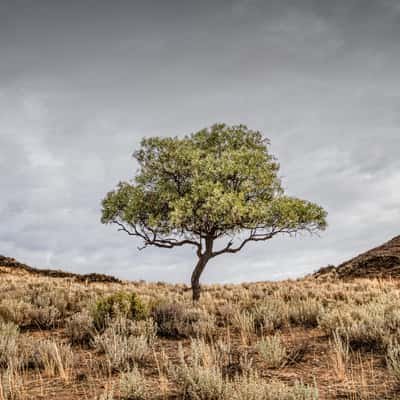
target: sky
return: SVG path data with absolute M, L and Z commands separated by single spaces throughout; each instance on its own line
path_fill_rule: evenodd
M 297 278 L 329 264 L 336 265 L 400 233 L 400 3 L 396 0 L 206 0 L 200 1 L 0 0 L 0 253 L 37 267 L 57 268 L 77 272 L 101 272 L 132 280 L 188 282 L 196 259 L 193 248 L 168 249 L 150 248 L 139 251 L 140 242 L 100 223 L 101 200 L 119 181 L 132 179 L 138 169 L 132 155 L 144 136 L 182 136 L 219 122 L 234 124 L 243 123 L 271 140 L 270 150 L 281 163 L 280 175 L 287 193 L 321 204 L 328 212 L 328 229 L 317 236 L 278 237 L 266 242 L 249 244 L 239 254 L 219 256 L 210 262 L 202 278 L 204 282 L 236 282 Z

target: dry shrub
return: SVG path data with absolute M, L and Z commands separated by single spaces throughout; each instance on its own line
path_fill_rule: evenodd
M 23 385 L 22 379 L 18 373 L 11 368 L 4 371 L 0 371 L 0 400 L 20 400 L 24 398 Z
M 251 373 L 244 376 L 237 376 L 229 385 L 225 396 L 226 400 L 318 400 L 319 396 L 318 391 L 315 387 L 311 387 L 300 383 L 296 383 L 292 386 L 289 386 L 281 382 L 273 381 L 268 381 L 263 378 L 259 378 L 256 373 Z
M 28 337 L 21 337 L 18 327 L 13 323 L 9 322 L 7 323 L 0 323 L 0 368 L 7 368 L 11 371 L 19 371 L 28 368 L 37 366 L 36 358 L 37 360 L 37 342 Z
M 264 338 L 257 344 L 257 348 L 263 359 L 265 364 L 268 368 L 279 368 L 283 366 L 286 362 L 288 358 L 288 353 L 286 348 L 282 342 L 280 335 L 275 335 Z
M 254 315 L 252 312 L 244 310 L 245 311 L 237 310 L 233 318 L 233 325 L 239 332 L 241 339 L 242 345 L 247 345 L 250 343 L 252 334 L 255 330 L 255 324 Z
M 329 343 L 332 350 L 333 369 L 338 379 L 343 380 L 346 378 L 346 372 L 350 357 L 350 348 L 347 340 L 343 339 L 339 333 L 336 330 L 333 334 L 333 340 Z
M 97 398 L 96 396 L 96 400 L 114 400 L 115 398 L 114 393 L 114 389 L 112 388 L 106 388 L 103 393 L 101 393 Z
M 32 317 L 33 307 L 32 305 L 21 300 L 11 299 L 3 299 L 0 304 L 0 317 L 5 321 L 12 322 L 21 327 L 26 326 L 32 325 Z
M 145 395 L 146 389 L 145 391 L 146 384 L 145 379 L 139 370 L 135 365 L 131 370 L 121 374 L 120 381 L 120 386 L 121 400 L 143 400 L 146 398 Z
M 14 324 L 9 322 L 10 323 L 0 323 L 0 368 L 7 368 L 13 371 L 18 371 L 35 366 L 34 358 L 35 360 L 36 342 L 32 346 L 32 339 L 24 337 L 21 337 L 18 327 Z
M 215 318 L 203 309 L 186 309 L 181 303 L 175 303 L 161 302 L 153 306 L 151 313 L 151 315 L 157 327 L 157 333 L 159 336 L 173 338 L 194 337 L 212 337 L 215 332 Z
M 12 366 L 17 366 L 15 365 L 18 361 L 18 345 L 19 329 L 15 324 L 10 322 L 6 323 L 4 322 L 0 322 L 0 368 L 6 368 Z
M 43 308 L 39 307 L 35 308 L 31 311 L 30 319 L 31 317 L 31 325 L 35 325 L 42 329 L 51 329 L 57 326 L 60 326 L 61 313 L 54 305 L 49 305 Z
M 388 346 L 386 354 L 386 362 L 389 370 L 391 374 L 398 384 L 399 382 L 400 384 L 400 346 L 398 342 L 391 342 Z
M 398 281 L 316 282 L 312 279 L 289 282 L 248 284 L 245 289 L 239 285 L 214 285 L 208 289 L 200 304 L 195 307 L 189 300 L 189 293 L 183 285 L 127 283 L 123 286 L 98 284 L 85 285 L 67 281 L 20 277 L 8 279 L 3 274 L 0 283 L 0 330 L 0 372 L 4 398 L 12 400 L 24 395 L 24 399 L 34 398 L 41 390 L 45 399 L 60 396 L 59 390 L 81 393 L 99 400 L 146 398 L 143 388 L 151 383 L 141 380 L 145 373 L 156 385 L 158 372 L 160 389 L 157 397 L 172 397 L 201 400 L 309 400 L 318 398 L 315 388 L 290 382 L 286 385 L 272 381 L 267 376 L 286 379 L 294 373 L 304 376 L 311 367 L 317 376 L 323 376 L 324 394 L 349 398 L 396 398 L 400 380 L 400 314 L 399 303 L 400 285 Z M 134 320 L 116 308 L 104 320 L 105 329 L 97 332 L 93 324 L 90 304 L 122 288 L 129 292 L 133 289 L 146 305 L 164 299 L 152 307 L 154 319 Z M 64 332 L 72 344 L 95 346 L 100 355 L 90 351 L 80 352 L 79 364 L 73 374 L 78 379 L 64 386 L 58 376 L 69 377 L 72 362 L 63 362 L 51 346 L 45 351 L 39 341 L 50 334 L 37 332 L 37 327 L 66 327 L 65 331 L 56 331 L 58 353 Z M 183 340 L 180 361 L 176 362 L 176 343 L 156 339 L 156 334 L 176 338 L 194 338 L 188 349 L 187 340 Z M 292 350 L 300 340 L 312 346 L 311 356 L 304 359 L 305 370 L 294 366 L 304 353 L 305 346 Z M 300 334 L 291 346 L 279 340 L 280 329 L 287 333 L 291 326 L 298 326 L 291 335 Z M 306 329 L 315 326 L 316 321 L 331 336 L 327 338 Z M 381 350 L 381 354 L 351 351 L 358 348 Z M 265 369 L 270 361 L 273 367 L 285 366 L 285 370 L 272 372 Z M 249 347 L 240 345 L 256 339 L 263 343 Z M 335 379 L 326 382 L 327 366 L 332 367 L 331 376 Z M 258 354 L 263 349 L 267 362 L 260 362 Z M 106 388 L 98 389 L 99 379 L 105 380 Z M 381 361 L 386 358 L 387 370 Z M 21 334 L 12 322 L 20 326 Z M 146 369 L 139 372 L 136 365 Z M 329 339 L 330 347 L 324 352 Z
M 80 310 L 84 297 L 83 293 L 77 290 L 72 290 L 63 281 L 61 286 L 58 282 L 55 288 L 51 281 L 47 280 L 41 280 L 40 283 L 29 283 L 13 291 L 11 295 L 0 295 L 0 317 L 8 321 L 11 321 L 22 327 L 27 327 L 34 326 L 43 329 L 50 329 L 57 326 L 62 326 L 67 317 Z
M 134 335 L 135 336 L 141 336 L 145 337 L 149 345 L 152 346 L 154 343 L 156 339 L 157 332 L 157 328 L 152 318 L 145 319 L 147 320 L 134 321 L 132 325 L 131 326 L 130 334 Z
M 157 335 L 164 337 L 177 338 L 185 336 L 187 329 L 185 329 L 186 325 L 195 322 L 189 319 L 185 309 L 180 303 L 159 302 L 152 307 L 151 314 L 156 324 L 157 328 Z
M 136 362 L 143 362 L 145 358 L 150 352 L 150 347 L 146 336 L 127 336 L 119 334 L 117 328 L 114 326 L 110 326 L 101 334 L 96 335 L 93 341 L 93 345 L 98 352 L 105 355 L 105 364 L 106 368 L 112 371 L 127 371 Z
M 73 364 L 73 354 L 69 345 L 63 344 L 58 344 L 49 340 L 45 340 L 37 341 L 30 337 L 25 337 L 20 335 L 17 326 L 11 323 L 0 324 L 0 367 L 9 369 L 10 371 L 21 372 L 29 368 L 44 369 L 49 376 L 58 376 L 67 381 L 69 377 L 69 372 Z
M 271 333 L 278 329 L 285 328 L 288 324 L 288 307 L 286 303 L 281 299 L 271 299 L 259 304 L 255 307 L 253 311 L 254 315 L 254 322 L 257 333 L 264 334 Z
M 319 324 L 321 328 L 331 335 L 336 331 L 343 339 L 347 340 L 352 349 L 356 349 L 363 348 L 369 350 L 373 349 L 380 350 L 385 349 L 392 337 L 398 337 L 398 333 L 400 328 L 400 312 L 397 306 L 397 300 L 386 297 L 383 297 L 368 303 L 359 305 L 349 304 L 343 305 L 339 308 L 335 308 L 322 314 L 319 319 Z
M 58 344 L 50 340 L 45 340 L 37 343 L 36 360 L 37 366 L 45 371 L 45 373 L 51 377 L 59 376 L 65 381 L 69 380 L 71 370 L 74 360 L 74 356 L 71 347 L 67 344 Z
M 65 292 L 64 290 L 56 289 L 51 289 L 45 292 L 44 293 L 41 287 L 36 295 L 36 292 L 30 299 L 30 303 L 36 308 L 36 312 L 40 313 L 40 311 L 45 310 L 52 310 L 48 312 L 51 315 L 55 315 L 59 319 L 66 316 L 68 314 L 67 312 L 69 303 L 65 295 L 64 297 Z M 43 320 L 46 322 L 46 319 Z
M 224 303 L 218 306 L 216 310 L 216 315 L 218 316 L 219 320 L 218 326 L 222 326 L 231 325 L 236 311 L 236 306 L 229 302 L 224 302 Z
M 247 350 L 243 349 L 234 349 L 229 341 L 224 341 L 220 339 L 216 342 L 212 344 L 215 356 L 214 355 L 215 361 L 220 367 L 222 371 L 224 378 L 231 378 L 237 374 L 241 374 L 252 369 L 253 367 L 253 358 Z
M 156 336 L 157 330 L 156 326 L 152 318 L 150 318 L 143 320 L 134 321 L 125 317 L 121 315 L 111 321 L 106 331 L 111 332 L 111 331 L 118 335 L 128 337 L 128 336 L 145 337 L 147 341 L 150 346 L 154 344 Z
M 313 298 L 308 298 L 304 299 L 296 300 L 288 303 L 288 316 L 289 322 L 293 325 L 308 327 L 314 327 L 318 326 L 318 320 L 323 311 L 322 304 L 317 300 Z
M 192 341 L 191 346 L 191 352 L 188 360 L 186 362 L 182 346 L 179 347 L 180 359 L 180 363 L 175 369 L 174 373 L 181 389 L 181 394 L 184 399 L 211 400 L 222 399 L 226 398 L 226 386 L 220 366 L 216 363 L 214 350 L 202 341 Z
M 3 300 L 0 305 L 0 315 L 4 320 L 12 322 L 22 327 L 27 327 L 34 326 L 43 329 L 50 329 L 59 325 L 61 315 L 58 309 L 52 305 L 48 305 L 41 307 L 35 306 L 30 303 L 27 303 L 21 300 L 20 301 L 13 299 L 9 299 L 7 300 Z
M 72 345 L 78 344 L 88 346 L 92 343 L 94 336 L 96 332 L 93 324 L 93 320 L 91 316 L 88 311 L 84 311 L 74 314 L 66 323 L 66 328 L 65 333 L 69 340 Z
M 189 355 L 186 359 L 182 348 L 180 346 L 180 364 L 175 369 L 175 376 L 182 391 L 181 395 L 183 399 L 204 400 L 318 400 L 318 392 L 316 388 L 297 383 L 293 386 L 288 386 L 282 383 L 269 381 L 264 378 L 259 378 L 257 374 L 250 369 L 248 369 L 246 374 L 242 375 L 237 374 L 230 380 L 228 376 L 224 377 L 221 366 L 221 360 L 215 347 L 207 344 L 203 341 L 192 341 Z

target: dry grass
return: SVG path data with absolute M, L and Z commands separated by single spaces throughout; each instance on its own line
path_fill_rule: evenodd
M 400 282 L 395 280 L 316 281 L 311 279 L 273 283 L 264 282 L 240 285 L 204 285 L 204 294 L 199 304 L 193 307 L 188 286 L 157 283 L 85 283 L 66 278 L 52 278 L 10 273 L 2 269 L 0 284 L 0 400 L 56 399 L 137 400 L 155 399 L 238 400 L 400 399 Z M 114 311 L 105 317 L 101 327 L 94 321 L 94 306 L 112 293 L 136 293 L 148 317 L 137 321 L 133 315 Z
M 279 368 L 283 366 L 287 360 L 288 354 L 280 336 L 281 335 L 275 335 L 264 338 L 257 344 L 257 348 L 259 352 L 264 360 L 265 364 L 268 368 Z

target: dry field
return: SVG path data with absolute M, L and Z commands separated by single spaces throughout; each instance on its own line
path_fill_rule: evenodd
M 22 271 L 18 273 L 0 267 L 0 399 L 58 399 L 137 400 L 144 399 L 251 400 L 380 399 L 400 399 L 400 280 L 357 280 L 349 281 L 308 279 L 275 283 L 267 282 L 237 285 L 205 285 L 200 303 L 194 306 L 191 300 L 191 293 L 185 285 L 169 285 L 161 283 L 82 283 L 70 278 L 39 277 Z

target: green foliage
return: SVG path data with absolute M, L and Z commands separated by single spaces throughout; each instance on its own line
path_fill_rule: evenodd
M 318 206 L 312 203 L 294 198 L 283 196 L 283 190 L 277 174 L 279 166 L 274 157 L 269 154 L 266 141 L 258 131 L 253 131 L 242 125 L 230 127 L 223 124 L 218 124 L 183 138 L 169 138 L 155 137 L 142 140 L 140 150 L 133 154 L 141 166 L 133 184 L 121 181 L 116 190 L 109 192 L 103 201 L 102 222 L 107 223 L 117 220 L 142 227 L 146 227 L 163 234 L 169 234 L 184 231 L 203 233 L 225 234 L 261 225 L 287 229 L 309 224 L 322 229 L 326 224 L 326 213 Z
M 315 227 L 324 228 L 326 213 L 318 206 L 312 203 L 294 198 L 283 196 L 283 190 L 277 174 L 279 166 L 274 157 L 269 154 L 266 141 L 259 132 L 250 130 L 242 125 L 230 127 L 223 124 L 217 124 L 208 129 L 204 129 L 181 139 L 156 137 L 142 140 L 140 150 L 133 154 L 141 166 L 134 183 L 121 182 L 115 190 L 108 193 L 103 201 L 102 222 L 107 223 L 117 220 L 142 228 L 147 228 L 164 235 L 182 232 L 226 234 L 261 226 L 269 227 L 273 226 L 277 229 L 293 229 L 310 224 Z
M 147 309 L 138 297 L 135 292 L 128 293 L 120 291 L 108 296 L 99 298 L 96 303 L 93 312 L 93 323 L 97 330 L 104 330 L 108 321 L 118 316 L 123 316 L 129 319 L 136 320 L 140 320 L 146 318 L 147 314 Z

